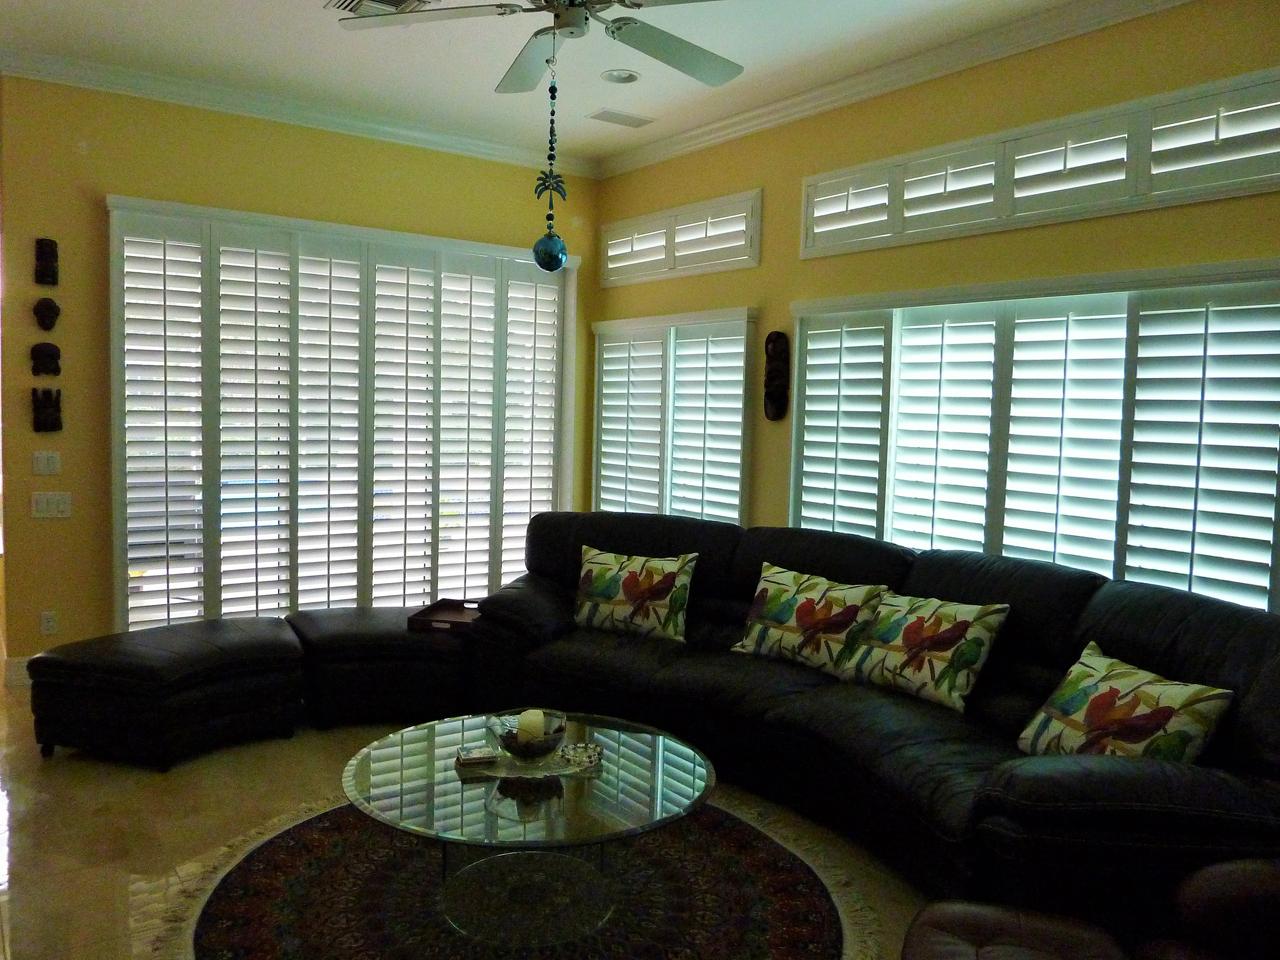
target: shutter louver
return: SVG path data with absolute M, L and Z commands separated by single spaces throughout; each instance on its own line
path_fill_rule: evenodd
M 599 510 L 658 512 L 661 504 L 664 342 L 659 338 L 601 342 L 599 349 L 599 423 L 597 461 Z
M 1280 442 L 1280 292 L 1270 287 L 1249 298 L 1237 291 L 1143 297 L 1140 318 L 1129 532 L 1125 565 L 1125 578 L 1186 589 L 1264 609 L 1268 607 L 1276 520 L 1277 473 Z
M 201 619 L 205 616 L 203 581 L 202 336 L 202 244 L 165 238 L 158 230 L 150 237 L 126 236 L 123 241 L 123 358 L 125 520 L 127 579 L 127 625 L 130 629 Z
M 819 247 L 889 235 L 894 231 L 890 221 L 890 177 L 885 169 L 869 171 L 861 175 L 811 185 L 807 192 L 807 229 L 811 246 Z
M 1126 296 L 1103 296 L 1029 302 L 1019 306 L 1015 322 L 1003 544 L 1004 555 L 1061 563 L 1112 577 L 1114 566 L 1127 321 Z
M 607 241 L 606 275 L 611 278 L 636 277 L 659 273 L 667 269 L 668 232 L 665 228 L 632 234 Z
M 501 579 L 505 583 L 525 572 L 524 549 L 527 527 L 534 514 L 554 509 L 555 465 L 559 369 L 558 340 L 559 286 L 515 279 L 508 283 L 504 413 L 503 490 L 501 542 Z
M 954 319 L 938 308 L 905 310 L 898 361 L 899 390 L 893 460 L 890 539 L 909 547 L 983 550 L 985 539 L 987 487 L 993 398 L 995 321 Z
M 990 219 L 994 215 L 996 166 L 994 148 L 986 148 L 908 164 L 905 169 L 903 214 L 905 231 L 910 231 Z
M 490 535 L 493 472 L 496 304 L 496 281 L 490 276 L 453 272 L 441 272 L 440 352 L 439 499 L 437 506 L 437 595 L 456 598 L 481 597 L 489 593 L 490 575 Z
M 221 560 L 222 614 L 227 615 L 281 615 L 291 608 L 291 386 L 291 267 L 288 253 L 223 246 L 219 259 Z
M 669 514 L 740 522 L 745 341 L 741 334 L 715 335 L 693 326 L 676 330 L 673 365 L 669 499 Z
M 410 266 L 379 264 L 374 268 L 374 436 L 372 550 L 372 595 L 374 603 L 409 606 L 424 605 L 436 599 L 435 578 L 432 563 L 435 536 L 434 513 L 435 404 L 436 369 L 435 354 L 435 282 L 432 270 Z
M 1128 178 L 1128 138 L 1125 121 L 1118 120 L 1077 128 L 1067 139 L 1056 133 L 1021 139 L 1011 145 L 1014 155 L 1014 210 L 1019 214 L 1068 206 L 1086 205 L 1126 196 L 1129 192 Z
M 801 419 L 799 524 L 804 527 L 879 537 L 878 511 L 883 438 L 882 409 L 886 394 L 885 335 L 893 315 L 885 311 L 857 324 L 805 331 L 803 343 L 804 406 L 797 414 Z
M 1280 81 L 1176 104 L 1157 110 L 1152 135 L 1151 159 L 1152 189 L 1157 192 L 1280 176 Z
M 297 600 L 298 608 L 352 605 L 356 604 L 359 504 L 360 372 L 360 265 L 352 261 L 318 257 L 299 257 L 298 329 Z

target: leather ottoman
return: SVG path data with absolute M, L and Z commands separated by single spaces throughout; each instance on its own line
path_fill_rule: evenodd
M 175 760 L 234 742 L 265 737 L 291 735 L 302 710 L 302 648 L 289 626 L 278 617 L 216 620 L 145 629 L 66 644 L 37 655 L 28 662 L 36 738 L 45 757 L 51 756 L 55 746 L 75 747 L 101 756 L 167 769 Z
M 957 901 L 944 901 L 929 905 L 919 913 L 908 930 L 900 960 L 1127 960 L 1127 955 L 1109 935 L 1093 926 L 1065 918 L 995 906 Z
M 304 654 L 305 696 L 309 721 L 320 729 L 348 723 L 395 722 L 411 724 L 467 712 L 468 660 L 464 634 L 459 631 L 410 632 L 407 628 L 408 616 L 419 607 L 350 607 L 296 612 L 287 618 L 302 643 Z

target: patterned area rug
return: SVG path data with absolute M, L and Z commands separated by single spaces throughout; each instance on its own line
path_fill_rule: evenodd
M 400 960 L 447 957 L 459 960 L 591 958 L 662 960 L 801 958 L 808 960 L 882 960 L 897 953 L 904 911 L 914 911 L 914 894 L 904 905 L 898 884 L 880 874 L 881 867 L 836 836 L 775 805 L 727 785 L 718 786 L 714 801 L 691 817 L 630 841 L 626 856 L 609 860 L 607 869 L 624 890 L 607 922 L 593 935 L 565 944 L 518 950 L 462 937 L 441 914 L 442 874 L 439 845 L 378 823 L 335 798 L 311 804 L 224 847 L 170 902 L 147 955 L 160 960 L 325 960 L 330 957 Z

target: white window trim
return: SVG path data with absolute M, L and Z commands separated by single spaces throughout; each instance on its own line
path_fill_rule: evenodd
M 123 228 L 130 217 L 143 220 L 168 218 L 197 224 L 207 250 L 225 227 L 275 230 L 289 235 L 290 256 L 296 261 L 299 237 L 321 235 L 325 242 L 351 240 L 374 248 L 380 245 L 398 247 L 433 257 L 438 269 L 443 256 L 468 255 L 498 259 L 497 282 L 502 285 L 506 274 L 502 260 L 533 261 L 527 249 L 396 231 L 114 195 L 105 199 L 110 221 L 110 387 L 112 515 L 112 559 L 114 618 L 117 630 L 128 629 L 128 581 L 125 458 L 125 413 L 124 354 Z M 558 343 L 559 415 L 555 440 L 553 489 L 556 509 L 568 509 L 573 502 L 573 471 L 569 468 L 575 437 L 573 421 L 576 363 L 576 286 L 583 258 L 571 255 L 562 273 L 563 304 Z M 219 550 L 220 530 L 213 524 L 202 533 L 206 558 Z M 205 293 L 216 288 L 216 265 L 207 260 L 203 265 Z M 220 584 L 206 585 L 206 604 L 219 605 Z M 367 562 L 366 550 L 362 554 L 362 584 L 360 602 L 367 603 L 368 581 L 363 575 Z M 216 480 L 205 479 L 205 502 L 218 497 Z M 362 305 L 362 326 L 373 324 L 368 302 Z M 362 459 L 362 477 L 372 471 L 372 457 Z M 501 500 L 496 501 L 497 528 L 500 539 Z M 367 283 L 368 261 L 363 263 L 362 283 Z M 296 327 L 297 299 L 294 295 L 292 308 Z M 362 447 L 373 441 L 362 432 Z M 297 421 L 296 393 L 291 416 Z M 502 358 L 495 352 L 495 369 Z M 204 364 L 217 363 L 207 355 Z
M 884 248 L 1077 220 L 1209 200 L 1251 195 L 1280 189 L 1280 172 L 1230 182 L 1191 186 L 1152 192 L 1150 160 L 1154 113 L 1157 109 L 1204 97 L 1246 90 L 1252 87 L 1280 81 L 1280 68 L 1264 70 L 1105 108 L 899 155 L 804 178 L 800 200 L 800 258 L 805 259 L 833 256 L 861 250 Z M 1067 201 L 1063 207 L 1015 213 L 1012 181 L 1014 144 L 1027 138 L 1059 133 L 1068 139 L 1080 128 L 1107 122 L 1127 123 L 1130 152 L 1125 195 L 1102 200 Z M 996 209 L 990 219 L 905 231 L 900 217 L 901 195 L 894 196 L 894 183 L 901 185 L 903 169 L 908 165 L 985 147 L 996 149 Z M 890 218 L 885 235 L 816 244 L 811 239 L 810 190 L 816 185 L 859 175 L 890 183 Z
M 742 401 L 742 446 L 741 457 L 744 467 L 750 463 L 753 429 L 747 401 L 755 351 L 753 331 L 759 312 L 756 308 L 740 307 L 673 315 L 640 317 L 594 322 L 592 328 L 595 339 L 595 382 L 591 456 L 591 504 L 593 510 L 599 510 L 600 478 L 599 446 L 601 439 L 602 383 L 598 374 L 601 348 L 604 343 L 623 341 L 646 335 L 664 338 L 663 387 L 664 412 L 670 403 L 671 381 L 669 370 L 670 353 L 676 330 L 683 327 L 708 326 L 741 327 L 744 335 L 744 389 Z M 664 429 L 661 456 L 661 479 L 659 501 L 664 513 L 668 504 L 669 490 L 668 468 L 670 452 L 670 432 Z M 739 523 L 744 523 L 748 511 L 749 493 L 745 468 L 739 480 Z
M 719 197 L 603 225 L 599 230 L 600 282 L 602 287 L 622 286 L 669 279 L 679 276 L 690 276 L 757 267 L 760 263 L 760 245 L 762 210 L 762 187 L 751 191 Z M 721 262 L 680 266 L 674 265 L 674 238 L 677 222 L 680 218 L 706 216 L 723 207 L 741 204 L 746 207 L 746 252 L 744 256 Z M 608 244 L 622 236 L 665 230 L 667 238 L 667 254 L 663 266 L 645 274 L 632 276 L 610 276 L 608 272 Z
M 1050 278 L 793 302 L 791 307 L 793 318 L 793 404 L 788 524 L 799 527 L 802 521 L 802 463 L 805 380 L 802 343 L 805 332 L 840 327 L 848 314 L 934 305 L 1024 299 L 1122 291 L 1133 293 L 1149 289 L 1276 281 L 1280 274 L 1280 257 L 1193 266 L 1107 273 L 1060 279 Z M 988 479 L 988 522 L 984 551 L 993 554 L 1003 538 L 1003 509 L 992 509 L 992 504 L 1003 500 L 1006 482 L 1008 430 L 1008 385 L 1002 398 L 998 395 L 993 406 L 993 437 Z M 1122 439 L 1119 508 L 1116 529 L 1115 576 L 1121 576 L 1127 536 L 1129 474 L 1126 464 L 1131 454 L 1132 407 L 1136 366 L 1127 362 L 1124 389 L 1126 439 Z M 882 399 L 882 432 L 877 519 L 878 538 L 885 539 L 891 521 L 887 495 L 889 489 L 896 389 L 889 389 Z M 1280 528 L 1273 542 L 1271 612 L 1280 612 Z M 887 384 L 895 377 L 899 324 L 895 319 L 886 338 L 885 367 Z M 1010 360 L 1001 356 L 1002 342 L 997 338 L 997 366 Z M 1136 357 L 1137 337 L 1131 334 L 1129 352 Z M 1002 344 L 1007 353 L 1012 345 Z

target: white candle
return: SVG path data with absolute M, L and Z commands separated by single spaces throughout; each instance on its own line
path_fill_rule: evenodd
M 519 717 L 517 731 L 517 741 L 522 743 L 541 738 L 544 734 L 545 726 L 543 710 L 534 708 L 523 711 Z

